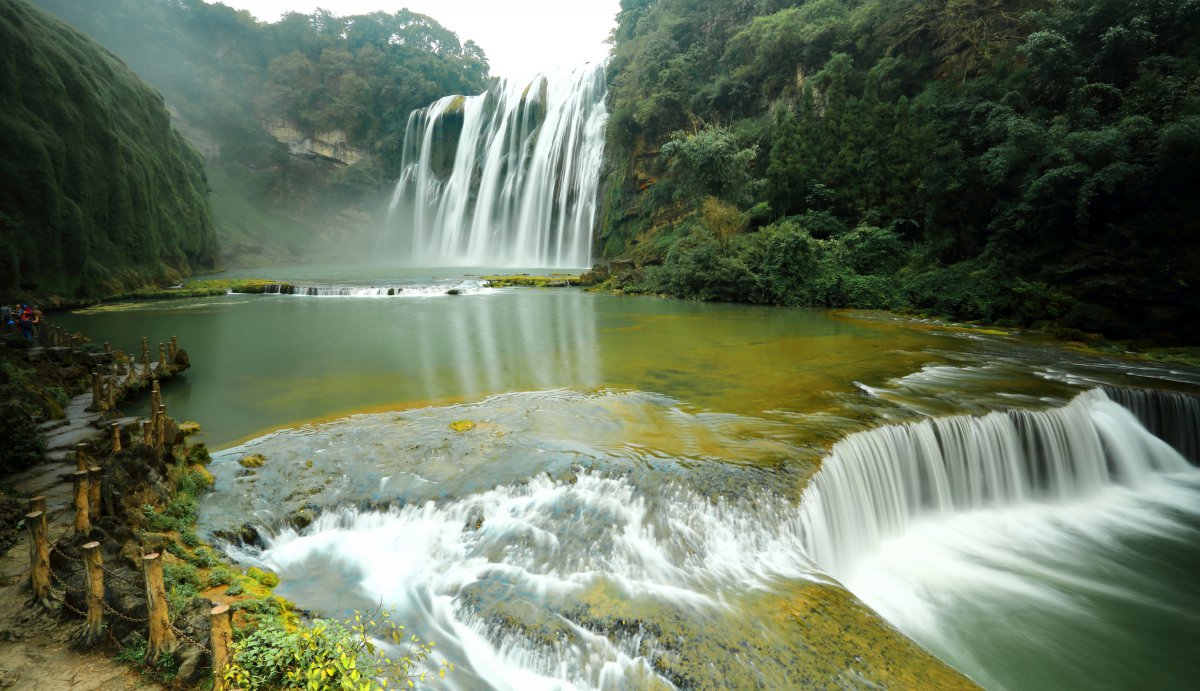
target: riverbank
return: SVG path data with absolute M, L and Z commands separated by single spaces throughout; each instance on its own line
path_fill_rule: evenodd
M 284 615 L 289 606 L 271 596 L 268 574 L 236 570 L 193 533 L 198 495 L 211 483 L 204 445 L 188 445 L 183 429 L 160 407 L 145 419 L 122 412 L 137 393 L 153 387 L 152 401 L 158 401 L 158 388 L 189 368 L 188 354 L 172 341 L 168 360 L 166 344 L 156 362 L 144 351 L 143 363 L 76 338 L 68 347 L 43 347 L 9 339 L 0 344 L 3 403 L 12 435 L 0 461 L 5 476 L 0 489 L 0 636 L 0 685 L 21 688 L 129 689 L 191 686 L 212 675 L 207 610 L 220 601 L 239 609 L 236 620 L 242 626 L 252 617 Z M 163 652 L 145 659 L 156 634 L 147 631 L 148 606 L 142 561 L 147 553 L 160 554 L 172 640 L 162 646 Z M 83 566 L 85 546 L 93 540 L 101 557 L 103 580 L 99 627 L 84 622 L 83 612 L 91 609 L 86 594 L 94 581 Z M 31 522 L 44 520 L 48 560 L 44 585 L 34 575 L 31 606 Z M 18 441 L 27 441 L 20 456 L 10 452 Z M 79 517 L 81 485 L 85 518 Z

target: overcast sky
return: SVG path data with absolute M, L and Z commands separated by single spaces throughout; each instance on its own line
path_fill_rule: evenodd
M 316 7 L 323 7 L 340 16 L 382 11 L 392 13 L 404 8 L 429 16 L 458 35 L 461 41 L 473 40 L 486 51 L 493 75 L 522 78 L 558 65 L 573 65 L 603 59 L 609 49 L 605 42 L 619 8 L 618 0 L 220 0 L 233 8 L 249 10 L 259 20 L 274 22 L 285 12 L 294 11 L 310 14 Z

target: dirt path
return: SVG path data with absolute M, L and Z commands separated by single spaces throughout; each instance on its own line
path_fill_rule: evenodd
M 59 597 L 52 596 L 52 607 L 48 609 L 32 602 L 28 584 L 29 560 L 28 531 L 22 531 L 19 538 L 0 558 L 0 688 L 24 691 L 56 691 L 60 689 L 122 691 L 129 689 L 164 689 L 161 685 L 143 681 L 132 668 L 113 659 L 114 649 L 105 653 L 77 650 L 72 644 L 72 637 L 83 621 L 64 608 Z M 65 409 L 66 419 L 44 423 L 42 427 L 47 436 L 47 452 L 44 462 L 9 479 L 10 486 L 24 496 L 45 496 L 49 516 L 48 537 L 53 542 L 72 531 L 72 484 L 66 480 L 74 470 L 75 445 L 100 435 L 101 414 L 86 410 L 92 404 L 92 394 L 88 392 L 72 400 Z

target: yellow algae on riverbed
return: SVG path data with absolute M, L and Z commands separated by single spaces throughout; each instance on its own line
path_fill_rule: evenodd
M 761 612 L 788 635 L 802 637 L 806 645 L 838 678 L 868 680 L 880 688 L 938 690 L 978 690 L 977 685 L 907 637 L 847 591 L 837 586 L 817 583 L 802 583 L 782 598 L 765 596 Z
M 463 433 L 471 430 L 476 427 L 476 423 L 470 420 L 457 420 L 450 423 L 449 427 L 456 432 Z

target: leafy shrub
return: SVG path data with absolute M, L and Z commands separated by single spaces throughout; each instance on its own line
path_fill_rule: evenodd
M 187 461 L 191 464 L 199 464 L 203 465 L 211 462 L 211 457 L 206 445 L 204 442 L 198 442 L 188 448 L 187 455 Z
M 231 584 L 236 579 L 236 575 L 230 568 L 219 566 L 210 570 L 204 580 L 204 588 L 213 588 L 225 584 Z
M 231 660 L 226 672 L 226 680 L 247 691 L 278 688 L 374 690 L 384 688 L 391 681 L 412 683 L 437 676 L 441 678 L 454 667 L 444 660 L 435 666 L 429 662 L 434 644 L 406 634 L 403 627 L 391 621 L 389 612 L 381 609 L 367 615 L 358 612 L 345 622 L 318 620 L 291 632 L 277 623 L 262 625 L 233 645 Z M 393 659 L 378 640 L 387 641 L 391 648 L 398 649 L 401 654 Z

